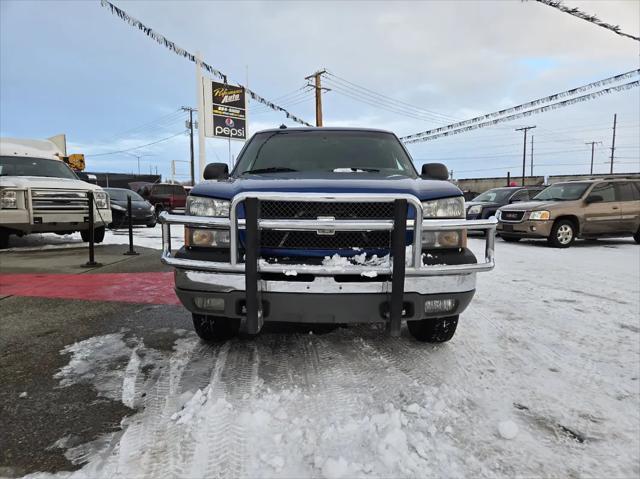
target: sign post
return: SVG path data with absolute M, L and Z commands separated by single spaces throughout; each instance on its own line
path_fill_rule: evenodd
M 200 182 L 203 178 L 203 175 L 206 164 L 205 126 L 207 122 L 206 118 L 208 115 L 208 111 L 205 107 L 204 94 L 205 85 L 209 83 L 204 81 L 205 80 L 202 75 L 200 53 L 196 52 L 196 93 L 198 116 L 198 139 L 199 161 L 199 176 Z

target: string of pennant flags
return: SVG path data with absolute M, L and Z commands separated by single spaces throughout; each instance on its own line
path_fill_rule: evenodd
M 443 137 L 451 136 L 485 127 L 492 126 L 500 123 L 514 120 L 545 112 L 554 110 L 600 97 L 611 93 L 623 91 L 640 86 L 640 80 L 631 82 L 601 90 L 552 104 L 543 106 L 530 110 L 513 114 L 503 117 L 480 123 L 476 123 L 472 125 L 435 134 L 402 141 L 406 144 L 428 141 Z
M 220 79 L 226 84 L 228 83 L 228 76 L 200 59 L 193 54 L 177 45 L 166 37 L 129 15 L 123 10 L 119 8 L 107 0 L 101 0 L 101 6 L 109 9 L 111 13 L 133 27 L 138 29 L 154 40 L 159 44 L 194 63 L 200 62 L 201 66 L 210 74 Z M 243 87 L 252 100 L 262 104 L 271 109 L 283 113 L 289 119 L 297 123 L 307 126 L 312 126 L 311 124 L 298 117 L 282 107 L 268 100 L 246 87 L 239 85 L 238 86 Z
M 447 125 L 402 137 L 400 139 L 407 143 L 426 136 L 439 135 L 438 137 L 444 136 L 441 133 L 499 117 L 521 112 L 530 108 L 553 102 L 559 99 L 585 92 L 613 83 L 632 78 L 636 76 L 640 75 L 640 69 L 627 72 L 600 80 L 575 88 L 521 104 L 516 106 Z
M 536 0 L 537 2 L 557 9 L 563 12 L 571 15 L 594 24 L 598 26 L 609 30 L 621 36 L 629 38 L 640 42 L 640 37 L 639 37 L 623 32 L 618 25 L 612 25 L 599 19 L 597 16 L 588 14 L 575 7 L 568 7 L 560 1 L 554 0 Z

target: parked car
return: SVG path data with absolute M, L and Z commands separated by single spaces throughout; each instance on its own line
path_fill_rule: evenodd
M 163 211 L 167 211 L 173 213 L 184 213 L 187 195 L 186 191 L 182 185 L 165 183 L 167 184 L 157 183 L 159 184 L 152 184 L 144 185 L 138 192 L 144 199 L 154 206 L 157 217 Z
M 120 227 L 128 225 L 129 219 L 127 210 L 128 204 L 128 198 L 131 198 L 132 218 L 132 224 L 137 225 L 145 225 L 148 227 L 155 227 L 156 223 L 155 208 L 146 200 L 136 193 L 130 190 L 122 188 L 104 188 L 108 195 L 109 195 L 113 219 L 110 227 Z
M 185 216 L 161 214 L 159 220 L 170 227 L 163 229 L 163 262 L 175 267 L 176 292 L 183 305 L 192 312 L 196 333 L 205 340 L 223 339 L 240 331 L 257 334 L 265 321 L 320 323 L 385 323 L 392 335 L 399 335 L 402 320 L 406 320 L 409 331 L 419 341 L 444 342 L 454 337 L 459 315 L 466 309 L 475 292 L 475 272 L 492 270 L 495 219 L 466 222 L 462 192 L 448 181 L 448 171 L 442 164 L 425 164 L 419 176 L 405 147 L 393 133 L 371 129 L 299 128 L 268 130 L 256 133 L 245 145 L 230 175 L 226 163 L 208 164 L 203 174 L 206 181 L 195 186 L 189 196 Z M 467 228 L 488 229 L 486 255 L 480 262 L 466 246 Z M 185 247 L 171 253 L 170 225 L 185 225 Z
M 33 233 L 52 232 L 66 234 L 80 231 L 83 241 L 89 241 L 90 232 L 89 219 L 89 208 L 92 207 L 94 219 L 94 240 L 97 244 L 103 241 L 105 234 L 105 226 L 112 221 L 108 196 L 101 187 L 79 180 L 75 172 L 63 161 L 66 148 L 65 140 L 60 136 L 46 140 L 6 138 L 0 138 L 0 248 L 8 248 L 10 234 L 21 235 Z M 93 191 L 94 205 L 89 205 L 88 194 Z
M 466 203 L 466 217 L 471 220 L 488 218 L 495 215 L 498 208 L 505 205 L 517 202 L 527 201 L 534 197 L 546 187 L 544 186 L 525 186 L 523 187 L 507 187 L 490 189 L 472 199 L 472 200 Z
M 505 206 L 499 209 L 497 217 L 499 221 L 497 230 L 505 241 L 512 242 L 518 241 L 522 238 L 545 238 L 551 246 L 563 248 L 569 247 L 576 238 L 593 239 L 606 236 L 631 236 L 640 244 L 640 181 L 629 179 L 595 179 L 597 180 L 575 181 L 555 184 L 542 191 L 532 201 Z

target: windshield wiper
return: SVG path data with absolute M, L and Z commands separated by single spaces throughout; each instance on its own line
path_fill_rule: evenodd
M 244 171 L 242 174 L 252 174 L 267 173 L 290 172 L 294 172 L 298 171 L 298 170 L 286 167 L 270 167 L 268 168 L 262 168 Z

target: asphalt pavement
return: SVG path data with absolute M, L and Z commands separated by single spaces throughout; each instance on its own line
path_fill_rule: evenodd
M 151 277 L 165 290 L 164 296 L 171 294 L 172 282 L 169 270 L 160 263 L 158 250 L 138 248 L 139 256 L 125 256 L 126 245 L 107 245 L 96 248 L 96 259 L 104 266 L 91 268 L 82 267 L 89 260 L 86 247 L 0 253 L 0 311 L 0 476 L 16 477 L 32 472 L 70 470 L 77 469 L 64 455 L 65 449 L 53 446 L 62 436 L 67 438 L 66 448 L 91 441 L 108 432 L 120 429 L 121 420 L 134 412 L 121 402 L 100 396 L 90 383 L 73 385 L 62 388 L 55 374 L 69 362 L 69 356 L 59 353 L 68 345 L 99 335 L 123 332 L 125 337 L 142 338 L 146 344 L 158 350 L 171 351 L 176 339 L 176 329 L 191 327 L 189 314 L 181 307 L 166 301 L 129 298 L 121 288 L 103 296 L 105 300 L 67 299 L 79 285 L 73 275 L 82 280 L 84 291 L 101 289 L 101 275 L 120 274 L 127 290 L 136 290 L 136 281 Z M 28 290 L 12 288 L 10 282 L 20 278 L 42 280 L 45 285 L 40 296 L 38 286 Z

